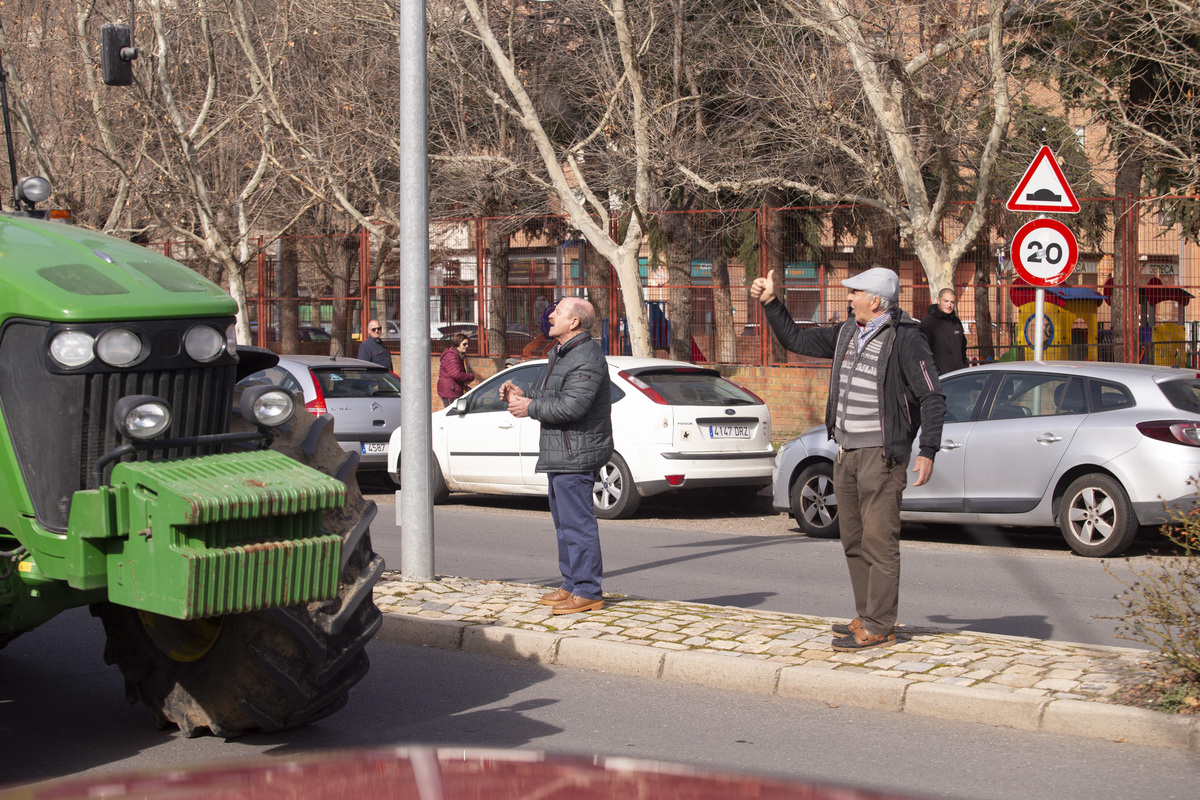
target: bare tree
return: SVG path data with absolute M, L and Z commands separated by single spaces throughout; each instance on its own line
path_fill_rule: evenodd
M 587 41 L 600 45 L 616 42 L 610 60 L 597 60 L 596 65 L 609 67 L 608 71 L 591 70 L 589 85 L 602 85 L 604 94 L 596 98 L 604 112 L 588 126 L 575 127 L 554 118 L 545 105 L 535 103 L 535 92 L 529 87 L 534 76 L 522 71 L 514 60 L 520 43 L 510 34 L 523 10 L 513 6 L 496 13 L 508 33 L 502 45 L 491 19 L 475 0 L 464 0 L 465 8 L 507 92 L 489 91 L 490 99 L 517 123 L 540 157 L 540 169 L 526 176 L 551 193 L 590 246 L 612 264 L 618 276 L 633 354 L 645 356 L 651 353 L 648 323 L 638 268 L 638 257 L 646 232 L 645 213 L 650 209 L 652 157 L 650 142 L 651 117 L 659 110 L 647 106 L 639 53 L 625 0 L 613 0 L 609 3 L 585 3 L 555 11 L 554 19 L 541 19 L 541 24 L 601 28 L 608 36 L 570 41 L 572 46 Z M 622 148 L 630 171 L 625 174 L 607 174 L 605 185 L 597 185 L 598 176 L 583 166 L 594 141 L 602 155 L 607 146 Z M 618 103 L 625 112 L 621 119 L 629 126 L 618 144 L 608 136 Z M 621 231 L 615 239 L 611 234 L 613 213 L 621 216 Z M 519 20 L 524 23 L 533 19 L 527 15 Z
M 708 190 L 748 191 L 771 185 L 825 202 L 851 203 L 876 208 L 893 218 L 901 236 L 910 243 L 928 276 L 931 298 L 952 283 L 954 270 L 985 226 L 993 176 L 1010 120 L 1008 73 L 1011 55 L 1005 48 L 1005 27 L 1014 9 L 1007 0 L 987 0 L 986 5 L 949 0 L 887 6 L 856 0 L 785 0 L 758 4 L 758 37 L 740 37 L 732 60 L 752 67 L 742 80 L 747 106 L 739 139 L 713 139 L 710 166 L 702 171 L 682 163 L 679 170 Z M 943 223 L 954 200 L 970 197 L 974 206 L 956 234 L 948 238 Z
M 130 204 L 133 180 L 144 152 L 139 116 L 128 112 L 124 102 L 105 94 L 96 69 L 100 15 L 95 0 L 19 1 L 5 4 L 5 26 L 0 28 L 0 43 L 8 72 L 10 107 L 17 130 L 20 169 L 47 177 L 53 188 L 52 202 L 70 211 L 75 222 L 112 232 L 122 228 Z

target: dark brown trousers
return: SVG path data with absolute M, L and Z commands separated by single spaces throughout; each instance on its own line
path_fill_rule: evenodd
M 900 567 L 899 539 L 901 497 L 906 484 L 906 463 L 886 464 L 882 447 L 840 451 L 834 466 L 834 483 L 838 505 L 840 534 L 850 576 L 857 615 L 868 632 L 876 636 L 892 633 L 898 614 Z

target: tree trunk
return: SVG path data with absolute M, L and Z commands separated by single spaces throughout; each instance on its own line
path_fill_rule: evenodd
M 954 265 L 950 261 L 945 242 L 927 234 L 922 229 L 915 229 L 911 243 L 928 279 L 930 303 L 935 303 L 938 293 L 945 288 L 953 288 Z
M 691 269 L 694 237 L 690 220 L 686 214 L 663 214 L 658 219 L 667 234 L 668 245 L 667 264 L 669 290 L 668 299 L 669 340 L 668 345 L 670 357 L 677 360 L 691 361 L 692 296 L 691 292 L 692 276 Z
M 1142 177 L 1143 159 L 1139 149 L 1128 136 L 1122 136 L 1118 148 L 1118 164 L 1114 183 L 1115 195 L 1113 250 L 1113 284 L 1111 296 L 1111 312 L 1112 358 L 1116 361 L 1138 362 L 1139 358 L 1138 349 L 1139 322 L 1136 314 L 1138 285 L 1137 267 L 1138 235 L 1134 203 Z
M 294 237 L 286 237 L 279 240 L 281 249 L 278 267 L 279 305 L 279 325 L 281 333 L 282 353 L 293 353 L 299 351 L 299 332 L 298 271 L 298 248 Z M 265 337 L 267 326 L 267 320 L 259 320 L 259 334 Z
M 619 346 L 614 350 L 610 345 L 618 333 L 617 321 L 612 312 L 610 291 L 611 277 L 611 264 L 589 244 L 583 244 L 583 253 L 587 294 L 595 309 L 597 317 L 597 324 L 592 336 L 602 336 L 607 333 L 610 343 L 609 352 L 618 354 L 622 351 Z M 603 330 L 603 320 L 608 322 L 607 331 Z
M 341 236 L 339 246 L 334 248 L 334 262 L 332 271 L 333 305 L 332 338 L 329 355 L 354 357 L 358 354 L 356 348 L 349 352 L 345 352 L 353 330 L 352 319 L 354 311 L 350 290 L 357 272 L 360 237 L 353 234 Z M 364 330 L 361 335 L 367 336 Z
M 490 276 L 491 280 L 486 326 L 487 334 L 488 353 L 499 358 L 507 358 L 509 354 L 507 349 L 508 305 L 510 236 L 508 227 L 497 220 L 488 220 L 483 223 L 486 227 L 486 246 L 491 268 Z
M 724 256 L 719 254 L 713 261 L 712 277 L 714 337 L 713 358 L 719 363 L 737 363 L 736 342 L 737 332 L 734 328 L 734 318 L 729 281 L 728 259 Z
M 226 269 L 229 293 L 237 305 L 237 341 L 242 344 L 250 344 L 249 325 L 247 317 L 247 297 L 244 274 L 244 264 L 228 264 Z
M 774 281 L 776 288 L 777 296 L 786 303 L 786 265 L 783 249 L 783 221 L 781 216 L 777 213 L 769 217 L 769 226 L 767 231 L 768 249 L 768 260 L 765 267 L 768 272 L 774 271 Z M 771 363 L 787 363 L 788 357 L 787 351 L 772 333 L 769 327 L 764 325 L 761 332 L 762 336 L 770 337 L 771 345 Z M 781 205 L 778 201 L 774 205 Z
M 644 294 L 638 269 L 638 255 L 643 236 L 639 235 L 635 236 L 627 236 L 625 244 L 617 248 L 617 258 L 613 265 L 617 273 L 620 291 L 626 315 L 626 328 L 628 332 L 632 355 L 639 357 L 649 357 L 653 355 L 649 333 L 649 327 Z
M 976 341 L 978 349 L 977 354 L 980 362 L 993 361 L 996 356 L 993 335 L 991 308 L 989 300 L 989 285 L 991 281 L 991 260 L 985 257 L 977 261 L 977 266 L 974 278 L 974 306 Z M 999 275 L 996 275 L 996 284 L 1000 282 Z

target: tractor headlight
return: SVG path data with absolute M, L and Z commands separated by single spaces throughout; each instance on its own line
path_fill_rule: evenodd
M 113 415 L 116 428 L 124 437 L 141 440 L 151 439 L 166 431 L 171 421 L 171 411 L 166 401 L 156 397 L 144 395 L 122 397 L 115 405 Z
M 103 332 L 96 341 L 95 350 L 101 360 L 113 367 L 127 367 L 135 365 L 142 360 L 148 353 L 140 336 L 131 330 L 119 328 Z
M 39 176 L 21 178 L 16 187 L 16 193 L 19 199 L 35 204 L 44 201 L 51 194 L 51 186 L 48 180 Z
M 81 367 L 91 362 L 94 358 L 94 339 L 91 334 L 85 332 L 68 330 L 57 334 L 51 342 L 50 351 L 54 360 L 64 367 L 71 368 Z
M 196 325 L 189 329 L 184 337 L 184 348 L 189 356 L 199 362 L 208 362 L 218 357 L 225 349 L 226 339 L 225 335 L 216 329 L 207 325 Z
M 268 427 L 277 427 L 288 421 L 295 411 L 295 400 L 290 392 L 277 386 L 263 385 L 245 389 L 241 397 L 240 411 L 243 419 Z

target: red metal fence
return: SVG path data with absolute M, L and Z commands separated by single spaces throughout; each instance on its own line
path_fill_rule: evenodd
M 804 363 L 804 359 L 780 351 L 766 332 L 760 308 L 749 297 L 749 284 L 760 271 L 774 270 L 794 319 L 803 326 L 828 324 L 846 319 L 847 295 L 840 281 L 874 264 L 894 268 L 901 276 L 901 307 L 916 319 L 932 305 L 925 272 L 888 217 L 874 210 L 850 206 L 690 212 L 658 215 L 642 249 L 640 273 L 656 354 L 702 362 L 750 364 Z M 1143 210 L 1154 206 L 1148 198 L 1082 200 L 1083 212 L 1067 221 L 1080 243 L 1079 262 L 1065 284 L 1046 291 L 1046 359 L 1118 360 L 1199 367 L 1200 303 L 1191 305 L 1200 277 L 1200 248 L 1182 238 L 1177 227 Z M 442 334 L 464 331 L 473 336 L 472 354 L 499 357 L 537 353 L 539 320 L 546 304 L 567 293 L 588 296 L 601 316 L 597 332 L 609 353 L 629 352 L 616 275 L 562 218 L 438 220 L 431 224 L 430 315 L 434 353 L 446 346 Z M 248 306 L 258 344 L 279 348 L 281 318 L 298 319 L 303 352 L 354 352 L 367 318 L 387 321 L 385 343 L 399 351 L 400 265 L 396 252 L 365 232 L 343 236 L 305 237 L 260 243 L 256 260 L 246 268 Z M 1006 243 L 1031 216 L 996 208 L 979 240 L 955 270 L 954 281 L 973 359 L 1031 359 L 1033 289 L 1021 285 L 1010 266 Z M 206 273 L 204 259 L 178 243 L 164 243 L 164 252 Z M 943 235 L 955 236 L 960 220 L 950 217 Z M 289 270 L 295 278 L 295 295 L 280 290 L 286 284 Z M 295 308 L 295 315 L 280 316 L 283 307 Z

